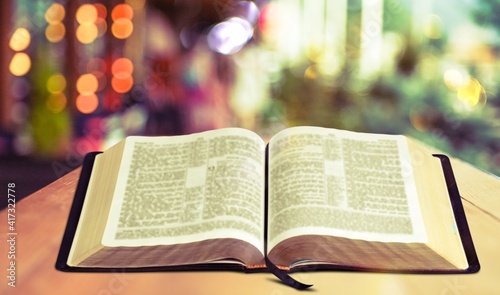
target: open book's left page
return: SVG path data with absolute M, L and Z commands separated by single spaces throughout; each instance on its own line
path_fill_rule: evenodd
M 216 238 L 238 238 L 248 241 L 263 252 L 264 198 L 265 145 L 258 135 L 242 129 L 223 129 L 191 135 L 172 137 L 132 137 L 128 138 L 113 200 L 103 239 L 104 244 L 110 246 L 125 246 L 184 243 Z
M 236 244 L 240 252 L 250 251 L 253 258 L 257 255 L 263 259 L 264 248 L 265 180 L 265 144 L 259 136 L 252 132 L 243 129 L 229 128 L 182 136 L 162 137 L 145 137 L 133 136 L 126 139 L 116 181 L 101 241 L 103 249 L 95 260 L 102 260 L 108 257 L 129 257 L 125 254 L 134 252 L 149 256 L 148 260 L 158 263 L 160 259 L 151 257 L 156 252 L 166 261 L 169 254 L 164 252 L 176 253 L 187 252 L 188 248 L 195 252 L 187 263 L 194 263 L 197 255 L 206 256 L 197 247 L 205 244 L 208 249 L 222 252 L 220 244 L 205 241 L 228 239 L 232 241 L 242 241 L 253 246 L 253 250 L 244 250 L 241 243 Z M 233 259 L 229 254 L 219 253 L 213 257 Z M 139 258 L 133 265 L 138 265 L 143 258 Z M 150 249 L 139 252 L 133 248 Z M 179 254 L 172 257 L 177 262 Z M 100 159 L 95 161 L 99 165 Z M 98 196 L 107 198 L 112 196 Z

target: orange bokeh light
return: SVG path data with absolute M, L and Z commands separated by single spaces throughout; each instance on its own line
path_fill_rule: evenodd
M 61 23 L 58 23 L 54 24 L 49 24 L 46 29 L 45 34 L 46 38 L 52 43 L 56 43 L 60 41 L 64 38 L 66 31 L 65 26 Z
M 127 38 L 132 34 L 134 26 L 131 20 L 126 18 L 119 18 L 113 22 L 111 29 L 113 36 L 119 39 L 123 39 Z
M 97 11 L 97 18 L 105 20 L 106 18 L 107 10 L 105 6 L 103 4 L 99 3 L 95 3 L 94 5 Z
M 99 104 L 97 95 L 93 94 L 89 95 L 79 95 L 76 99 L 76 107 L 80 112 L 85 114 L 89 114 L 95 111 L 97 108 Z
M 76 15 L 76 19 L 79 24 L 94 24 L 97 19 L 98 15 L 98 11 L 96 7 L 92 4 L 82 4 L 77 10 Z
M 117 4 L 113 9 L 111 13 L 111 17 L 113 21 L 115 21 L 121 18 L 125 18 L 129 20 L 131 20 L 133 17 L 133 10 L 131 6 L 127 4 Z
M 79 77 L 76 83 L 76 87 L 78 92 L 79 93 L 87 96 L 95 93 L 98 89 L 98 79 L 92 74 L 84 74 Z
M 131 60 L 127 58 L 119 58 L 113 62 L 111 69 L 111 71 L 114 76 L 127 75 L 131 75 L 133 72 L 133 64 Z
M 123 75 L 118 76 L 113 76 L 111 83 L 113 90 L 119 93 L 125 93 L 131 90 L 133 86 L 134 81 L 131 75 Z
M 79 41 L 84 44 L 89 44 L 93 42 L 98 36 L 98 29 L 96 25 L 92 23 L 93 24 L 83 24 L 79 26 L 78 27 L 76 31 L 76 36 L 78 40 Z
M 27 54 L 23 52 L 19 52 L 14 55 L 9 66 L 9 69 L 12 74 L 16 76 L 22 76 L 24 75 L 30 70 L 31 66 L 31 60 L 29 56 Z
M 31 35 L 29 31 L 27 29 L 23 28 L 17 28 L 14 32 L 10 40 L 9 45 L 10 48 L 15 51 L 21 51 L 26 49 L 29 45 L 31 41 Z
M 45 20 L 50 24 L 56 24 L 61 23 L 65 16 L 66 11 L 63 5 L 59 3 L 53 3 L 47 10 L 45 14 Z

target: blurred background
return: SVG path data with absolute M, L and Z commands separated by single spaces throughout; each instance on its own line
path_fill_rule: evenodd
M 0 12 L 0 184 L 16 181 L 17 197 L 21 198 L 78 167 L 87 152 L 105 149 L 128 135 L 177 135 L 230 126 L 246 127 L 267 138 L 284 128 L 297 125 L 313 125 L 367 132 L 398 133 L 411 136 L 490 173 L 500 176 L 500 2 L 493 0 L 353 0 L 263 0 L 249 1 L 227 0 L 74 0 L 3 0 Z

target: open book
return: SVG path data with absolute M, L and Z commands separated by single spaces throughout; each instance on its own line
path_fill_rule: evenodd
M 398 272 L 441 273 L 478 272 L 479 265 L 456 186 L 446 156 L 437 157 L 430 154 L 411 139 L 403 136 L 360 133 L 316 127 L 293 127 L 280 132 L 266 142 L 253 132 L 244 129 L 230 128 L 180 136 L 162 137 L 128 137 L 102 153 L 93 153 L 88 156 L 84 165 L 56 267 L 61 270 L 77 271 L 88 270 L 242 269 L 248 271 L 266 271 L 266 258 L 282 270 L 327 269 L 345 269 Z

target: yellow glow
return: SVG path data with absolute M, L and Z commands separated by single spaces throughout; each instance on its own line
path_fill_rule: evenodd
M 49 78 L 47 82 L 47 90 L 51 93 L 59 93 L 64 91 L 65 89 L 67 84 L 66 79 L 62 74 L 56 74 L 49 77 Z
M 129 20 L 131 20 L 133 17 L 133 10 L 131 6 L 127 4 L 117 4 L 113 9 L 111 13 L 111 17 L 113 21 L 116 21 L 121 18 L 125 18 Z
M 132 87 L 134 82 L 132 76 L 128 75 L 123 75 L 125 76 L 113 76 L 111 83 L 113 90 L 119 93 L 125 93 L 131 90 Z
M 58 23 L 56 24 L 49 24 L 46 29 L 45 33 L 46 37 L 50 42 L 55 43 L 59 42 L 60 41 L 64 38 L 66 32 L 65 27 L 62 23 Z
M 97 19 L 98 15 L 98 13 L 97 9 L 94 5 L 90 4 L 82 4 L 77 10 L 76 15 L 76 19 L 79 24 L 94 24 Z
M 114 61 L 111 68 L 112 74 L 116 76 L 117 75 L 126 74 L 131 75 L 133 72 L 133 64 L 131 60 L 127 58 L 118 58 L 118 59 Z
M 485 90 L 478 80 L 474 79 L 469 79 L 469 81 L 459 88 L 457 92 L 457 96 L 460 101 L 464 102 L 467 106 L 472 107 L 476 106 L 479 102 L 484 103 L 486 102 L 486 94 Z
M 85 24 L 78 26 L 78 27 L 76 31 L 76 36 L 78 40 L 79 41 L 84 44 L 89 44 L 93 42 L 98 36 L 98 29 L 96 25 L 94 24 Z
M 86 96 L 93 94 L 98 90 L 98 79 L 92 74 L 84 74 L 79 77 L 76 84 L 76 88 L 78 92 L 79 93 Z
M 31 60 L 29 56 L 27 54 L 23 52 L 19 52 L 14 55 L 9 66 L 9 69 L 12 74 L 16 76 L 22 76 L 24 75 L 30 70 L 31 66 Z
M 65 10 L 64 6 L 59 3 L 53 3 L 47 10 L 45 14 L 45 18 L 48 23 L 51 24 L 56 24 L 61 23 L 65 16 Z
M 304 74 L 304 78 L 313 80 L 317 78 L 318 76 L 318 70 L 317 66 L 313 65 L 311 65 L 305 70 Z
M 67 104 L 67 100 L 66 96 L 62 93 L 52 93 L 48 98 L 46 102 L 46 105 L 47 109 L 54 113 L 58 113 L 62 112 L 65 108 Z
M 92 95 L 79 95 L 76 99 L 76 104 L 75 102 L 76 107 L 80 112 L 85 114 L 89 114 L 95 111 L 99 105 L 98 98 L 95 94 L 90 94 Z
M 14 32 L 10 40 L 9 45 L 10 48 L 15 51 L 21 51 L 26 49 L 29 45 L 31 40 L 31 36 L 28 30 L 24 28 L 19 28 L 14 31 Z
M 132 34 L 133 30 L 133 24 L 131 20 L 126 18 L 119 18 L 113 22 L 111 29 L 113 36 L 119 39 L 123 39 L 127 38 Z

